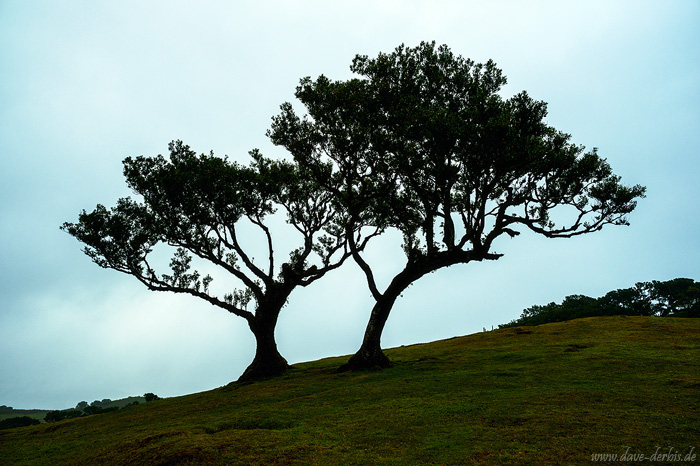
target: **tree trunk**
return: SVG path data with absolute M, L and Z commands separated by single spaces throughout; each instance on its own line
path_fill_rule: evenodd
M 362 369 L 385 368 L 392 366 L 390 360 L 383 352 L 381 348 L 381 335 L 393 304 L 395 298 L 389 303 L 384 300 L 376 302 L 372 310 L 370 318 L 366 329 L 361 347 L 349 360 L 346 364 L 342 365 L 338 370 L 340 372 Z
M 274 334 L 277 320 L 281 308 L 271 312 L 262 312 L 259 308 L 256 317 L 249 325 L 256 339 L 256 351 L 254 359 L 238 380 L 240 382 L 249 382 L 258 380 L 283 374 L 289 367 L 287 361 L 279 352 L 277 348 Z
M 372 309 L 370 317 L 360 349 L 351 357 L 349 361 L 338 369 L 339 372 L 354 370 L 391 367 L 391 362 L 381 349 L 381 336 L 390 313 L 398 297 L 414 282 L 430 272 L 458 263 L 467 262 L 474 259 L 469 255 L 466 260 L 462 255 L 463 251 L 446 251 L 427 257 L 423 257 L 409 262 L 403 270 L 395 276 L 385 291 L 377 301 Z
M 360 349 L 351 357 L 349 361 L 338 369 L 339 372 L 361 369 L 386 368 L 391 366 L 391 362 L 381 349 L 381 336 L 390 313 L 396 300 L 405 289 L 422 274 L 418 275 L 405 273 L 397 275 L 382 296 L 373 307 Z

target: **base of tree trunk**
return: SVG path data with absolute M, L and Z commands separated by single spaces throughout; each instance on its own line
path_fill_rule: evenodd
M 236 382 L 252 382 L 281 375 L 287 371 L 290 367 L 286 360 L 281 355 L 273 359 L 267 359 L 263 361 L 257 358 L 253 361 L 239 378 Z
M 381 369 L 391 367 L 392 364 L 388 357 L 383 353 L 381 349 L 371 350 L 365 350 L 361 349 L 357 353 L 353 355 L 347 363 L 338 368 L 338 372 L 342 372 L 358 370 L 362 370 Z

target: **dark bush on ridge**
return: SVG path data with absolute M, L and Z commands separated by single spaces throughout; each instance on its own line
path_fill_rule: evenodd
M 51 411 L 46 414 L 44 418 L 45 422 L 55 422 L 60 421 L 66 419 L 71 419 L 76 418 L 82 416 L 82 411 L 78 410 L 71 409 L 67 410 L 61 410 Z
M 105 413 L 119 410 L 120 408 L 116 406 L 104 408 L 100 406 L 93 405 L 86 407 L 83 411 L 84 415 L 102 414 Z
M 8 429 L 28 426 L 40 424 L 39 420 L 31 418 L 27 416 L 18 417 L 10 418 L 0 421 L 0 429 Z

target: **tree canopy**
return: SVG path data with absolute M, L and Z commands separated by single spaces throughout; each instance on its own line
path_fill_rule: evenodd
M 500 259 L 493 243 L 504 235 L 515 238 L 523 228 L 551 238 L 565 238 L 597 231 L 607 225 L 628 225 L 627 217 L 646 190 L 641 186 L 625 187 L 596 149 L 588 150 L 571 142 L 571 136 L 546 124 L 547 105 L 522 92 L 506 99 L 499 94 L 507 79 L 491 60 L 483 65 L 453 54 L 448 47 L 424 42 L 414 48 L 399 46 L 394 52 L 371 58 L 358 54 L 349 69 L 360 77 L 335 81 L 324 76 L 302 79 L 295 94 L 308 113 L 300 118 L 290 103 L 284 103 L 268 134 L 274 143 L 286 147 L 306 170 L 329 191 L 346 212 L 346 231 L 359 231 L 358 223 L 402 232 L 406 262 L 384 290 L 379 290 L 372 267 L 364 258 L 352 235 L 348 237 L 351 254 L 365 274 L 375 302 L 360 349 L 349 362 L 348 368 L 389 365 L 380 345 L 381 334 L 394 302 L 409 285 L 426 274 L 455 264 Z
M 278 316 L 294 287 L 308 286 L 328 272 L 340 266 L 350 255 L 345 239 L 345 230 L 336 226 L 337 211 L 328 192 L 306 175 L 293 163 L 265 158 L 256 150 L 251 152 L 252 161 L 248 167 L 211 154 L 198 155 L 180 140 L 169 145 L 169 159 L 162 156 L 128 158 L 124 159 L 124 175 L 128 185 L 142 200 L 122 197 L 111 210 L 99 204 L 91 213 L 83 211 L 76 223 L 65 223 L 61 228 L 85 244 L 84 252 L 99 266 L 131 275 L 151 290 L 187 294 L 201 299 L 246 320 L 257 341 L 255 358 L 241 378 L 247 380 L 278 374 L 287 369 L 287 363 L 277 350 L 274 333 Z M 285 211 L 288 223 L 298 232 L 298 248 L 288 252 L 288 258 L 279 265 L 272 233 L 267 221 L 278 209 Z M 238 234 L 243 224 L 255 227 L 268 247 L 265 261 L 255 261 Z M 212 276 L 192 269 L 193 257 L 206 261 L 231 279 L 223 286 L 230 291 L 218 294 L 212 291 Z M 158 245 L 175 249 L 167 273 L 157 269 L 151 258 Z
M 597 231 L 608 225 L 625 225 L 646 188 L 625 186 L 598 152 L 570 142 L 571 136 L 546 124 L 547 105 L 522 92 L 506 99 L 500 94 L 507 79 L 493 61 L 481 64 L 453 54 L 448 47 L 424 42 L 414 48 L 402 46 L 373 58 L 357 54 L 350 68 L 357 78 L 334 81 L 324 76 L 302 79 L 295 94 L 308 113 L 299 117 L 290 103 L 283 104 L 268 133 L 273 143 L 287 148 L 295 161 L 266 159 L 257 149 L 250 152 L 252 161 L 247 167 L 212 154 L 197 154 L 179 140 L 169 144 L 169 156 L 125 158 L 124 177 L 139 199 L 122 198 L 110 209 L 99 204 L 91 213 L 83 211 L 76 223 L 65 223 L 61 228 L 85 244 L 84 251 L 97 265 L 131 275 L 151 290 L 192 295 L 246 320 L 256 339 L 256 356 L 240 380 L 250 380 L 282 373 L 289 366 L 276 347 L 274 333 L 281 310 L 295 287 L 308 286 L 352 257 L 363 272 L 374 302 L 361 347 L 344 368 L 359 368 L 390 365 L 381 348 L 381 335 L 394 303 L 405 289 L 424 275 L 453 265 L 501 258 L 494 246 L 500 237 L 517 237 L 524 229 L 551 238 L 568 238 Z M 405 261 L 383 290 L 364 251 L 370 240 L 388 230 L 400 231 Z M 285 212 L 287 223 L 298 233 L 296 246 L 281 260 L 270 222 L 278 211 Z M 252 227 L 266 246 L 263 260 L 255 260 L 240 230 Z M 200 262 L 228 278 L 215 292 L 212 275 L 195 267 Z M 170 247 L 172 256 L 164 271 L 154 250 Z

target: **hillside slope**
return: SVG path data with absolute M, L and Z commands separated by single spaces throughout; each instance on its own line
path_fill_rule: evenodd
M 517 327 L 386 351 L 396 365 L 388 370 L 360 373 L 334 373 L 345 357 L 300 364 L 283 377 L 247 385 L 236 384 L 211 391 L 134 406 L 114 413 L 0 432 L 0 465 L 255 465 L 288 464 L 341 465 L 484 464 L 590 464 L 594 454 L 645 455 L 668 453 L 686 455 L 693 446 L 700 453 L 700 319 L 678 319 L 647 317 L 608 317 L 584 319 L 535 327 Z

